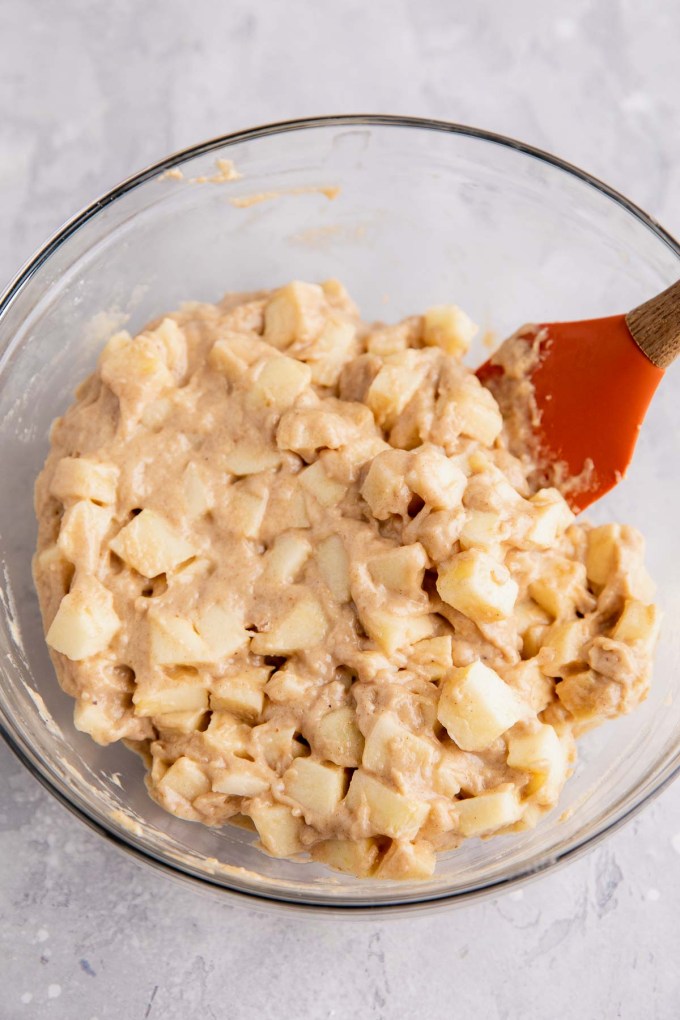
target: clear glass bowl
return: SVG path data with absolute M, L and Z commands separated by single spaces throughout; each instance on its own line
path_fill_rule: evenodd
M 535 831 L 466 845 L 440 859 L 435 875 L 427 881 L 399 884 L 348 878 L 312 864 L 271 859 L 252 846 L 253 834 L 230 827 L 214 830 L 168 816 L 147 797 L 140 760 L 123 747 L 101 748 L 72 727 L 72 701 L 60 691 L 46 650 L 30 570 L 35 533 L 32 485 L 47 452 L 49 424 L 71 401 L 75 384 L 91 370 L 103 341 L 123 321 L 132 330 L 188 299 L 218 299 L 223 292 L 273 286 L 291 279 L 342 278 L 368 318 L 392 319 L 450 299 L 462 304 L 485 329 L 501 337 L 526 320 L 582 318 L 627 310 L 680 276 L 679 245 L 631 203 L 577 169 L 513 141 L 451 124 L 385 117 L 340 117 L 276 125 L 222 138 L 175 155 L 124 183 L 73 220 L 41 250 L 13 283 L 0 304 L 0 412 L 3 464 L 0 516 L 2 578 L 0 722 L 9 744 L 53 793 L 98 831 L 149 861 L 214 888 L 266 900 L 331 909 L 385 909 L 464 900 L 554 866 L 609 832 L 670 780 L 680 764 L 680 638 L 671 621 L 680 617 L 680 530 L 677 526 L 680 449 L 680 378 L 669 374 L 655 399 L 628 478 L 591 513 L 596 520 L 616 519 L 637 525 L 648 537 L 648 560 L 666 615 L 651 696 L 639 710 L 581 741 L 579 764 L 556 809 Z M 194 180 L 217 175 L 216 159 L 232 159 L 242 178 L 227 182 Z M 489 353 L 481 344 L 470 356 L 473 365 Z M 231 199 L 260 196 L 259 202 L 234 204 Z M 318 189 L 339 188 L 334 200 Z

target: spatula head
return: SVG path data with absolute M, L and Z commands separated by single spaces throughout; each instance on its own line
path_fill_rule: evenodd
M 567 323 L 552 323 L 524 327 L 477 371 L 478 378 L 496 394 L 506 417 L 523 421 L 531 436 L 510 438 L 516 452 L 524 452 L 528 446 L 544 483 L 556 485 L 576 512 L 585 508 L 615 486 L 627 470 L 647 407 L 664 372 L 644 355 L 631 336 L 623 315 L 607 318 Z M 512 343 L 527 344 L 527 353 L 521 371 L 503 368 L 505 346 Z

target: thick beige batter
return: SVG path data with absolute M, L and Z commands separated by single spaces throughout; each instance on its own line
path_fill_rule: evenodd
M 52 430 L 52 449 L 35 491 L 40 536 L 34 568 L 49 643 L 62 687 L 76 699 L 75 725 L 103 744 L 123 738 L 146 758 L 150 794 L 171 812 L 213 825 L 250 818 L 266 851 L 279 857 L 302 853 L 356 875 L 417 879 L 433 872 L 436 850 L 453 848 L 465 837 L 526 828 L 553 806 L 574 762 L 573 735 L 630 709 L 646 694 L 657 625 L 640 535 L 628 527 L 578 525 L 555 488 L 530 492 L 527 465 L 509 453 L 498 405 L 460 360 L 475 328 L 455 306 L 441 306 L 394 326 L 366 326 L 337 281 L 319 286 L 297 282 L 275 292 L 228 297 L 217 306 L 189 304 L 133 338 L 120 332 L 105 347 L 96 373 L 79 388 L 76 402 Z

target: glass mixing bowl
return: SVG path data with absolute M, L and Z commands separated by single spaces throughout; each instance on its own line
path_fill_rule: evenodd
M 335 275 L 347 285 L 367 318 L 393 319 L 453 299 L 499 338 L 527 320 L 575 319 L 620 312 L 634 306 L 680 277 L 680 249 L 674 240 L 631 203 L 572 166 L 511 140 L 447 123 L 375 116 L 327 118 L 275 125 L 217 139 L 176 155 L 128 180 L 71 221 L 30 262 L 0 301 L 0 410 L 3 482 L 0 497 L 0 551 L 2 578 L 0 722 L 7 741 L 48 789 L 99 832 L 151 862 L 216 889 L 267 900 L 339 910 L 384 909 L 464 900 L 545 870 L 594 842 L 629 816 L 672 778 L 680 764 L 680 631 L 671 624 L 680 617 L 680 530 L 677 526 L 680 450 L 680 378 L 669 375 L 655 398 L 629 475 L 589 516 L 630 522 L 648 535 L 648 562 L 666 615 L 650 698 L 632 715 L 604 726 L 581 741 L 579 763 L 556 809 L 536 830 L 483 842 L 477 839 L 442 857 L 431 880 L 399 884 L 349 878 L 312 864 L 271 859 L 252 846 L 253 834 L 230 826 L 215 830 L 166 815 L 145 793 L 141 761 L 122 746 L 100 747 L 72 727 L 72 702 L 59 688 L 46 650 L 30 568 L 36 532 L 32 506 L 32 485 L 47 452 L 49 425 L 70 403 L 76 383 L 91 370 L 105 338 L 124 323 L 132 331 L 187 299 L 215 300 L 224 292 L 274 286 L 294 278 L 318 280 Z M 217 159 L 233 160 L 241 178 L 224 181 Z M 489 354 L 481 343 L 469 356 L 473 366 Z

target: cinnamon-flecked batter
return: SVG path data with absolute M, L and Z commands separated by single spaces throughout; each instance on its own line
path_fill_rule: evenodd
M 626 526 L 577 523 L 557 489 L 530 489 L 531 463 L 511 455 L 498 404 L 461 360 L 475 327 L 456 306 L 441 306 L 392 326 L 365 325 L 340 283 L 295 283 L 274 292 L 229 296 L 217 305 L 190 303 L 133 337 L 113 335 L 73 405 L 53 427 L 51 451 L 35 488 L 40 537 L 33 568 L 52 657 L 62 687 L 76 699 L 75 724 L 102 744 L 123 739 L 145 757 L 150 795 L 175 815 L 213 825 L 250 817 L 266 852 L 285 857 L 303 853 L 353 875 L 413 879 L 431 874 L 438 850 L 454 848 L 463 838 L 527 828 L 554 805 L 574 763 L 574 735 L 634 707 L 646 694 L 658 622 L 639 533 Z

